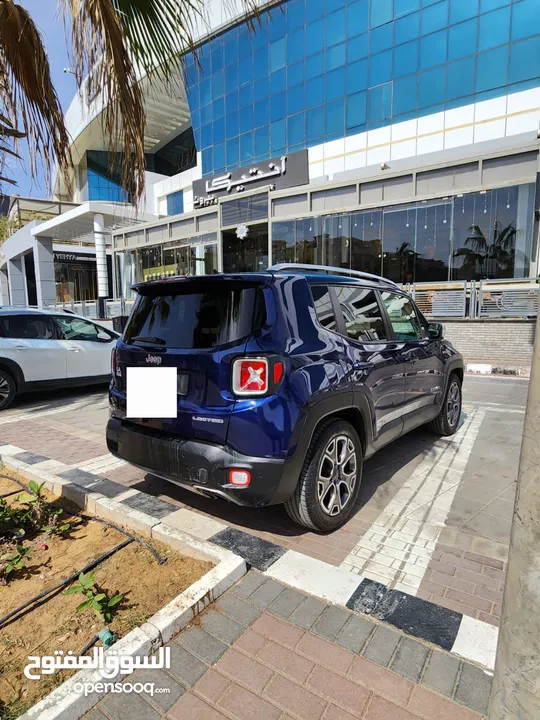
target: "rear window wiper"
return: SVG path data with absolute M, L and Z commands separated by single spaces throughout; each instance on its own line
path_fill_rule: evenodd
M 162 338 L 149 336 L 136 336 L 131 338 L 131 342 L 138 342 L 151 344 L 158 345 L 166 345 L 166 341 Z

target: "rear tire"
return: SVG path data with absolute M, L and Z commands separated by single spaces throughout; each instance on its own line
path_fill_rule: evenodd
M 345 421 L 335 419 L 324 422 L 315 432 L 308 450 L 295 492 L 285 505 L 288 515 L 298 524 L 318 532 L 330 532 L 340 527 L 351 517 L 361 485 L 363 459 L 362 447 L 358 434 L 352 425 Z
M 0 369 L 0 411 L 8 408 L 12 403 L 16 394 L 16 385 L 14 379 L 7 371 Z
M 456 373 L 452 373 L 449 379 L 446 394 L 438 416 L 428 424 L 429 429 L 441 436 L 449 436 L 454 434 L 458 428 L 461 415 L 462 399 L 462 383 L 459 377 Z

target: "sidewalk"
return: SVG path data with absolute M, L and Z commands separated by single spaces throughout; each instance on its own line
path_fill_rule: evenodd
M 405 635 L 367 617 L 321 602 L 252 571 L 171 641 L 171 670 L 140 670 L 128 678 L 126 682 L 155 682 L 156 687 L 169 688 L 170 692 L 149 697 L 135 693 L 107 695 L 85 716 L 85 720 L 158 720 L 163 717 L 169 720 L 281 720 L 288 718 L 307 720 L 416 720 L 479 720 L 487 710 L 492 678 L 480 668 Z

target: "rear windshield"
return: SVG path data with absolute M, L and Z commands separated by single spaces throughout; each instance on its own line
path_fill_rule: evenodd
M 235 342 L 247 337 L 263 323 L 261 308 L 263 300 L 261 291 L 256 288 L 242 288 L 234 289 L 218 288 L 209 292 L 187 293 L 177 293 L 169 295 L 139 295 L 124 334 L 124 342 L 130 344 L 142 342 L 150 342 L 165 347 L 184 349 L 204 349 Z

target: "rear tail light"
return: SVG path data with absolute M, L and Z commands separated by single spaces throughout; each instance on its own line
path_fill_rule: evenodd
M 278 384 L 281 380 L 283 375 L 284 368 L 283 363 L 284 362 L 278 361 L 274 363 L 273 370 L 273 378 L 274 384 Z
M 117 357 L 116 348 L 113 348 L 111 354 L 111 371 L 113 378 L 116 376 L 117 368 Z
M 264 358 L 242 358 L 235 360 L 233 367 L 233 393 L 239 396 L 257 396 L 266 394 L 268 390 L 268 361 Z
M 236 486 L 248 486 L 251 481 L 251 475 L 248 470 L 230 469 L 229 472 L 229 483 Z

